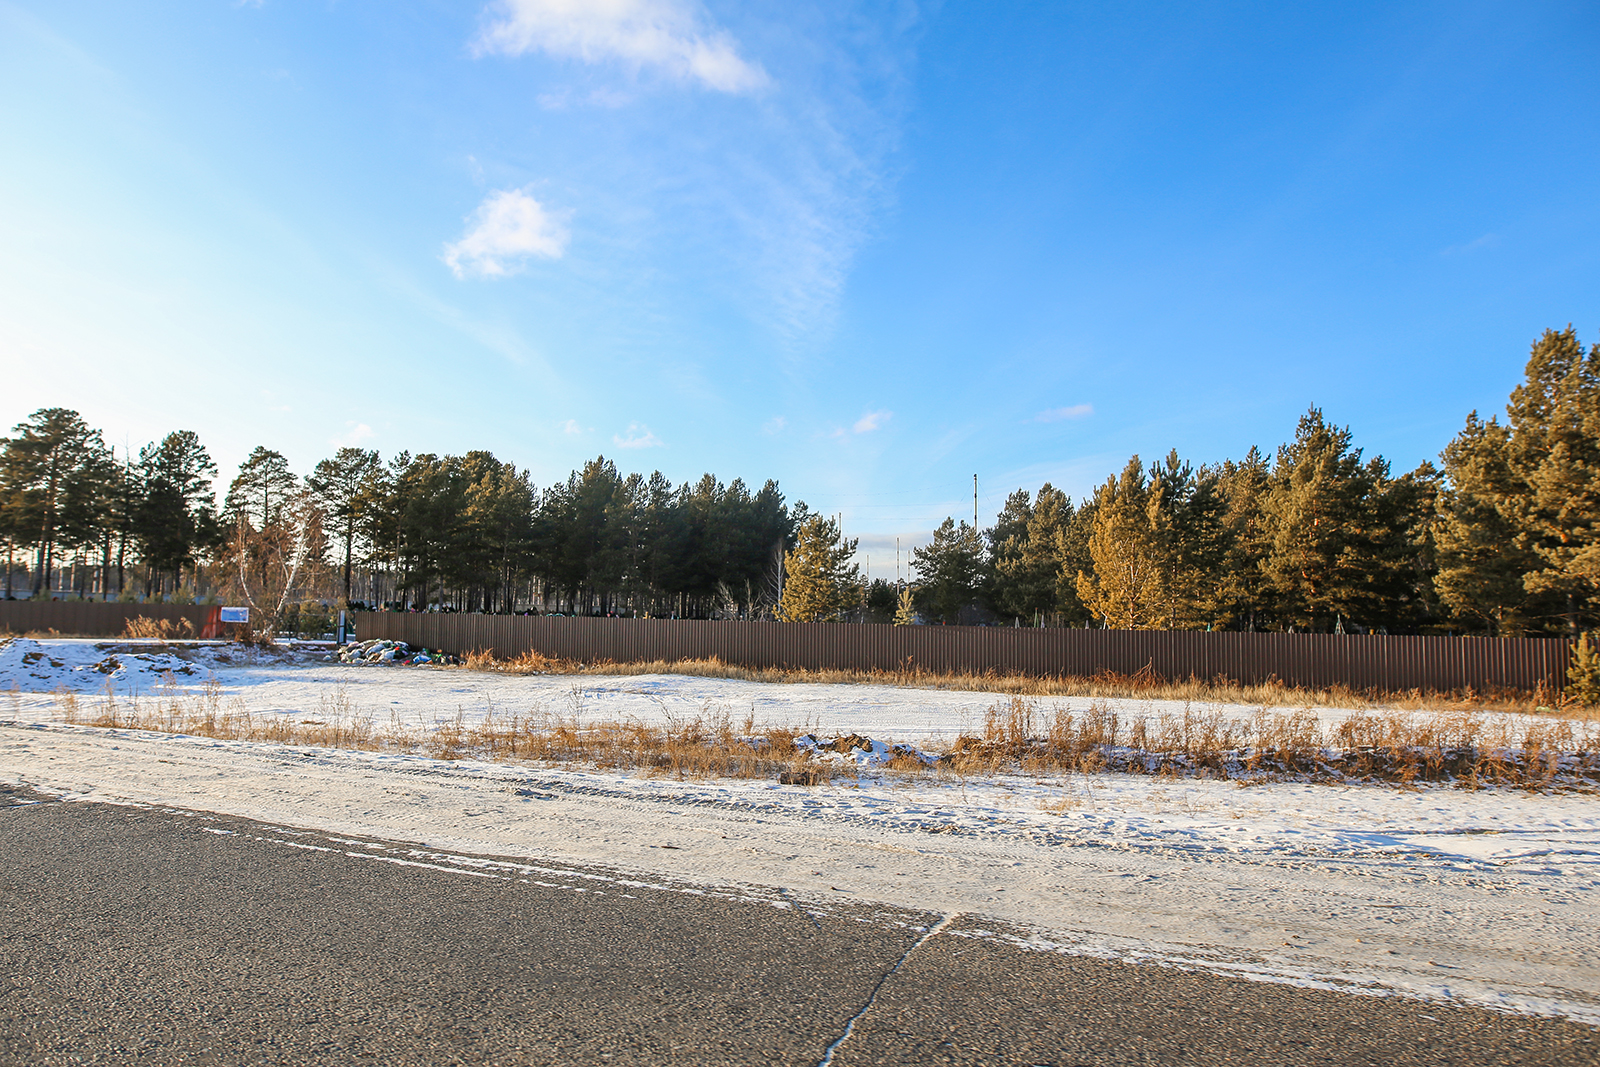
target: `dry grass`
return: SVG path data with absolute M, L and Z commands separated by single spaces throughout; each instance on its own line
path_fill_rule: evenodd
M 215 679 L 197 691 L 184 691 L 170 675 L 163 686 L 148 697 L 118 697 L 109 682 L 103 694 L 89 702 L 66 690 L 56 692 L 56 705 L 64 721 L 103 727 L 147 730 L 235 740 L 406 753 L 440 759 L 586 766 L 601 770 L 635 772 L 684 779 L 793 777 L 815 785 L 833 778 L 834 768 L 816 765 L 794 742 L 804 728 L 766 728 L 757 736 L 751 718 L 737 726 L 728 714 L 714 712 L 656 725 L 633 720 L 584 723 L 581 703 L 576 697 L 571 714 L 540 713 L 503 717 L 492 713 L 469 722 L 461 712 L 441 722 L 409 723 L 394 715 L 385 722 L 353 706 L 343 686 L 321 699 L 317 710 L 300 717 L 252 714 L 239 697 L 226 698 Z
M 608 675 L 672 674 L 771 683 L 867 684 L 930 689 L 987 692 L 1024 697 L 1070 697 L 1094 699 L 1141 699 L 1196 703 L 1238 704 L 1275 708 L 1333 707 L 1337 708 L 1501 712 L 1586 717 L 1598 709 L 1558 699 L 1541 689 L 1532 693 L 1511 690 L 1438 692 L 1417 690 L 1390 692 L 1337 686 L 1319 689 L 1290 686 L 1275 680 L 1249 686 L 1224 678 L 1169 681 L 1147 670 L 1130 675 L 1104 671 L 1088 677 L 1058 676 L 1042 677 L 994 672 L 939 673 L 912 666 L 895 670 L 811 670 L 747 667 L 725 663 L 718 658 L 624 662 L 567 660 L 530 652 L 511 658 L 497 657 L 490 649 L 463 653 L 460 669 L 519 674 Z
M 192 640 L 196 635 L 196 631 L 191 621 L 185 618 L 176 621 L 164 619 L 157 620 L 142 616 L 127 620 L 123 636 L 127 638 L 140 639 L 158 639 L 162 640 L 187 638 Z
M 213 677 L 197 691 L 182 689 L 170 673 L 162 686 L 148 696 L 118 696 L 110 679 L 103 694 L 91 702 L 63 689 L 56 692 L 56 702 L 64 721 L 111 728 L 136 729 L 238 740 L 263 741 L 302 745 L 375 750 L 389 747 L 389 740 L 373 727 L 372 718 L 356 711 L 342 688 L 321 699 L 317 711 L 301 719 L 274 715 L 261 716 L 249 713 L 241 697 L 226 698 L 220 685 Z
M 1115 772 L 1174 777 L 1213 777 L 1251 784 L 1282 780 L 1334 783 L 1449 783 L 1464 788 L 1504 785 L 1534 790 L 1600 788 L 1600 724 L 1593 720 L 1530 719 L 1476 711 L 1358 713 L 1337 724 L 1324 724 L 1306 707 L 1288 713 L 1261 708 L 1244 719 L 1211 709 L 1144 715 L 1125 715 L 1100 698 L 1077 710 L 1013 695 L 989 707 L 981 735 L 965 735 L 933 753 L 897 745 L 875 774 L 960 780 L 1013 774 L 1059 775 Z M 443 721 L 407 723 L 392 715 L 386 723 L 355 707 L 342 687 L 320 700 L 317 710 L 299 717 L 251 714 L 237 696 L 228 700 L 214 680 L 198 691 L 182 691 L 170 677 L 162 689 L 145 698 L 117 698 L 110 685 L 100 698 L 86 703 L 70 692 L 57 692 L 57 705 L 65 721 L 239 740 L 408 753 L 436 758 L 579 767 L 680 779 L 761 778 L 812 786 L 855 774 L 854 751 L 872 748 L 873 739 L 853 733 L 822 741 L 806 727 L 763 725 L 708 708 L 695 716 L 648 724 L 638 720 L 585 722 L 582 691 L 574 689 L 569 712 L 466 718 L 461 712 Z
M 1326 782 L 1449 782 L 1469 789 L 1494 784 L 1540 789 L 1558 786 L 1593 788 L 1600 785 L 1600 721 L 1568 718 L 1530 718 L 1466 709 L 1420 712 L 1391 709 L 1353 715 L 1338 724 L 1324 724 L 1308 707 L 1288 713 L 1261 708 L 1245 719 L 1214 709 L 1122 716 L 1106 700 L 1094 700 L 1081 712 L 1062 707 L 1041 711 L 1036 702 L 1015 697 L 995 704 L 987 711 L 983 735 L 960 737 L 939 760 L 960 774 L 1097 772 L 1108 771 L 1175 776 L 1220 777 L 1247 783 L 1289 779 Z

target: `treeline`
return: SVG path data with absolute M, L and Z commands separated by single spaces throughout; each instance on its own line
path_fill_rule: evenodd
M 710 474 L 677 486 L 661 474 L 623 476 L 601 456 L 553 487 L 536 488 L 526 473 L 484 451 L 458 456 L 400 454 L 385 463 L 376 451 L 342 447 L 303 478 L 292 472 L 283 454 L 262 446 L 252 450 L 216 507 L 216 466 L 191 432 L 176 432 L 130 456 L 117 457 L 75 411 L 45 408 L 20 425 L 0 448 L 0 532 L 6 546 L 6 596 L 191 600 L 214 597 L 246 603 L 270 620 L 308 598 L 387 608 L 738 617 L 772 613 L 778 601 L 783 557 L 804 504 L 791 511 L 774 481 L 752 493 L 739 479 L 726 485 Z
M 1546 333 L 1533 345 L 1524 380 L 1511 395 L 1504 421 L 1472 415 L 1434 463 L 1396 476 L 1382 457 L 1365 459 L 1347 429 L 1330 424 L 1316 407 L 1301 418 L 1294 438 L 1270 458 L 1254 448 L 1241 460 L 1192 467 L 1175 453 L 1147 466 L 1137 457 L 1077 505 L 1053 486 L 1011 495 L 993 527 L 982 532 L 946 519 L 929 546 L 915 551 L 916 602 L 927 617 L 950 621 L 983 617 L 1126 628 L 1493 633 L 1501 635 L 1578 632 L 1600 623 L 1600 345 L 1586 350 L 1570 327 Z M 867 595 L 879 617 L 889 613 L 895 591 L 875 586 Z
M 490 453 L 382 457 L 375 451 L 343 447 L 302 478 L 276 450 L 256 447 L 216 503 L 217 468 L 193 432 L 179 431 L 119 458 L 75 411 L 41 409 L 0 442 L 0 534 L 6 549 L 5 595 L 228 600 L 248 604 L 271 619 L 303 599 L 410 610 L 521 611 L 712 618 L 966 622 L 1130 628 L 1571 634 L 1600 622 L 1600 345 L 1586 350 L 1570 326 L 1538 339 L 1503 420 L 1472 415 L 1434 463 L 1397 475 L 1381 457 L 1365 458 L 1349 433 L 1312 407 L 1277 452 L 1195 467 L 1174 453 L 1147 465 L 1138 456 L 1078 502 L 1052 486 L 1013 493 L 987 530 L 948 518 L 913 556 L 912 583 L 865 582 L 838 521 L 786 503 L 775 481 L 756 490 L 711 476 L 675 485 L 661 473 L 623 475 L 603 456 L 546 488 Z

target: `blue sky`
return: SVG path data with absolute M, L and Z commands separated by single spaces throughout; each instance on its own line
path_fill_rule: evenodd
M 879 575 L 892 571 L 892 543 L 919 541 L 945 514 L 970 515 L 974 472 L 985 524 L 1010 490 L 1051 481 L 1081 497 L 1134 452 L 1213 461 L 1282 442 L 1312 402 L 1401 470 L 1435 456 L 1471 409 L 1499 411 L 1538 332 L 1573 322 L 1587 343 L 1600 339 L 1600 15 L 1593 2 L 1254 4 L 744 4 L 659 0 L 37 2 L 0 0 L 0 419 L 7 427 L 41 406 L 74 406 L 120 447 L 182 428 L 198 430 L 225 474 L 257 443 L 280 449 L 303 471 L 339 444 L 448 453 L 486 447 L 548 483 L 601 452 L 627 470 L 779 480 L 790 498 L 843 516 Z

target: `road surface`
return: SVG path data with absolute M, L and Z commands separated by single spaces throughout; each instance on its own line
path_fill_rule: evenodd
M 0 1065 L 105 1063 L 294 1064 L 900 1064 L 1591 1064 L 1600 1062 L 1600 1030 L 1565 1021 L 1514 1016 L 1393 997 L 1353 995 L 1024 949 L 999 925 L 976 916 L 926 914 L 870 904 L 806 901 L 781 890 L 714 891 L 592 867 L 443 854 L 400 842 L 345 837 L 199 812 L 60 801 L 0 785 Z

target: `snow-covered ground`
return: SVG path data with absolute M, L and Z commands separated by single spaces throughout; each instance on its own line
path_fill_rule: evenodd
M 64 725 L 52 689 L 79 692 L 88 716 L 108 680 L 120 699 L 173 684 L 189 690 L 211 680 L 255 714 L 302 714 L 339 700 L 361 712 L 420 725 L 462 716 L 559 714 L 591 720 L 723 714 L 915 743 L 978 727 L 996 694 L 859 686 L 777 685 L 669 676 L 511 676 L 425 668 L 339 666 L 213 646 L 169 661 L 118 646 L 114 668 L 94 642 L 12 642 L 0 655 L 0 779 L 75 798 L 220 811 L 278 823 L 415 841 L 425 848 L 591 862 L 708 884 L 775 887 L 803 899 L 849 898 L 990 916 L 1037 930 L 1034 947 L 1141 959 L 1347 989 L 1452 998 L 1505 1009 L 1559 1013 L 1600 1025 L 1600 799 L 1588 794 L 1278 783 L 1241 787 L 1232 782 L 1107 774 L 974 780 L 864 776 L 810 789 L 767 781 L 688 781 L 305 748 Z M 1160 714 L 1159 703 L 1124 701 L 1123 714 Z
M 222 642 L 162 645 L 158 642 L 69 640 L 37 641 L 21 638 L 0 645 L 0 691 L 19 690 L 19 707 L 37 711 L 55 707 L 58 691 L 76 693 L 88 713 L 109 689 L 119 701 L 171 692 L 195 693 L 212 677 L 254 715 L 303 717 L 308 711 L 336 705 L 385 723 L 427 728 L 460 717 L 470 724 L 492 714 L 499 718 L 557 715 L 589 722 L 636 719 L 650 723 L 725 715 L 738 724 L 750 716 L 757 725 L 794 726 L 829 735 L 853 731 L 907 744 L 948 742 L 963 733 L 981 733 L 987 709 L 1010 698 L 998 693 L 876 685 L 778 684 L 676 675 L 519 675 L 434 666 L 352 665 L 325 662 L 323 651 L 260 651 Z M 1217 711 L 1247 722 L 1258 709 L 1250 706 L 1130 698 L 1098 700 L 1123 718 Z M 1088 708 L 1089 698 L 1045 697 L 1035 701 L 1039 711 Z M 1307 707 L 1325 725 L 1372 709 Z M 1526 720 L 1532 716 L 1491 714 L 1487 719 Z

